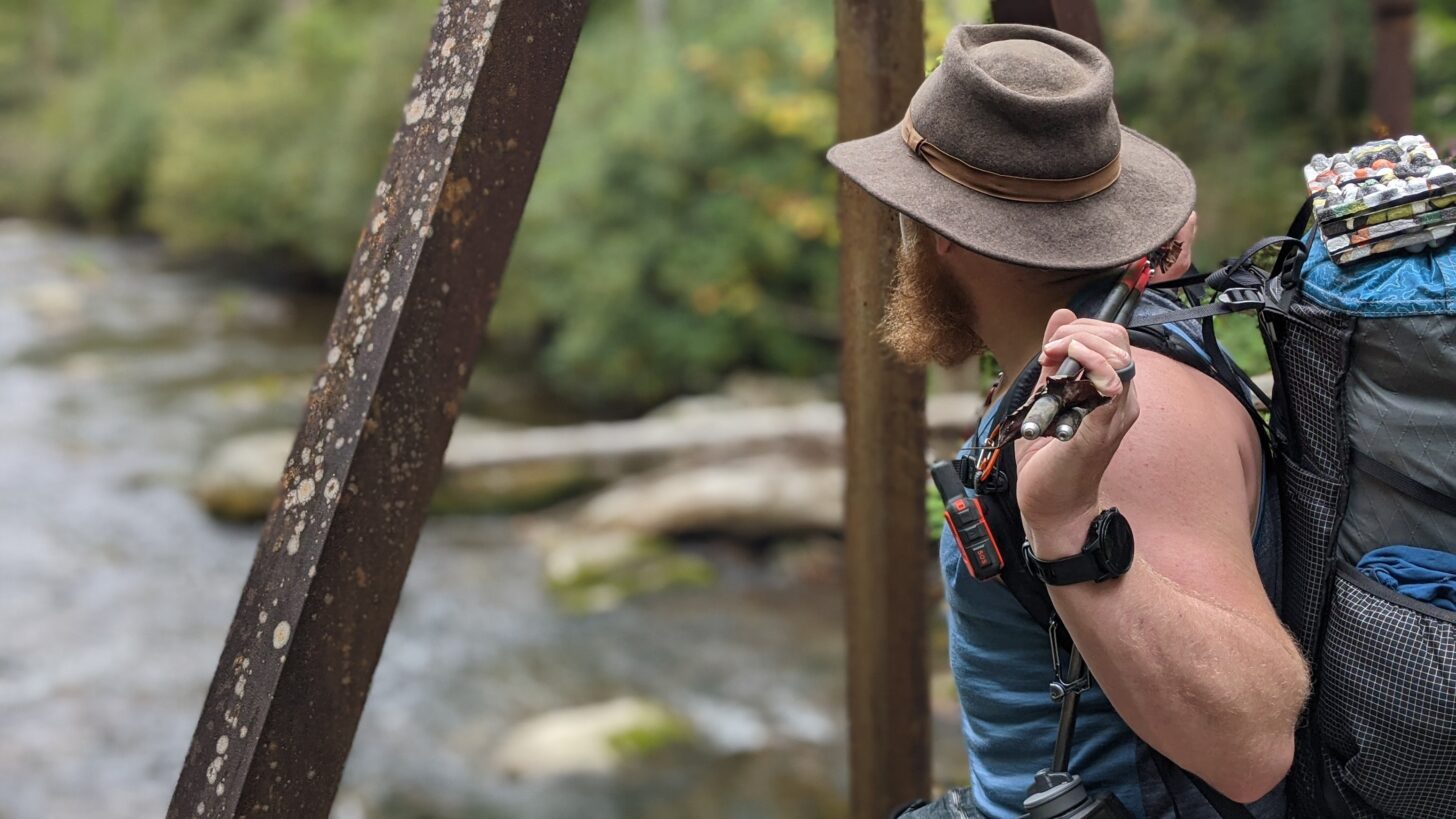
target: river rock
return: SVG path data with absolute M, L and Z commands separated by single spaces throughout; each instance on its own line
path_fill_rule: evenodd
M 710 585 L 714 579 L 713 567 L 701 557 L 676 551 L 664 540 L 630 531 L 582 529 L 574 525 L 549 522 L 530 527 L 530 540 L 543 554 L 544 572 L 547 588 L 562 607 L 571 612 L 581 614 L 610 610 L 630 598 L 675 587 Z
M 251 520 L 264 517 L 277 493 L 279 482 L 294 441 L 294 432 L 274 430 L 248 434 L 226 441 L 208 457 L 194 478 L 193 493 L 209 512 L 220 518 L 231 520 Z
M 701 532 L 723 533 L 749 537 L 775 536 L 792 532 L 837 532 L 843 524 L 843 470 L 836 460 L 819 454 L 784 451 L 759 454 L 682 466 L 669 466 L 618 482 L 580 505 L 573 527 L 584 531 L 619 530 L 662 536 Z
M 832 458 L 810 450 L 787 450 L 715 461 L 668 465 L 614 484 L 585 501 L 555 509 L 524 523 L 526 539 L 542 553 L 546 586 L 565 610 L 581 613 L 607 611 L 633 597 L 678 586 L 710 584 L 714 579 L 713 567 L 701 557 L 674 549 L 670 540 L 677 535 L 704 533 L 770 539 L 794 535 L 837 532 L 842 527 L 842 469 Z
M 586 774 L 608 775 L 630 762 L 671 746 L 683 744 L 693 739 L 693 731 L 688 723 L 658 703 L 633 697 L 623 697 L 605 702 L 553 711 L 530 718 L 511 729 L 492 756 L 493 764 L 508 776 L 530 779 Z

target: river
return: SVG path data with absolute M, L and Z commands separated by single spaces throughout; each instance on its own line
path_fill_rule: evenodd
M 296 423 L 332 308 L 330 299 L 252 284 L 235 274 L 171 268 L 146 241 L 80 236 L 13 221 L 0 223 L 0 819 L 155 817 L 163 814 L 257 541 L 258 527 L 219 523 L 198 506 L 187 488 L 208 444 L 238 433 Z M 844 815 L 847 784 L 839 586 L 833 579 L 804 580 L 754 550 L 722 546 L 704 550 L 718 570 L 714 586 L 648 595 L 610 612 L 584 616 L 563 614 L 544 591 L 539 563 L 508 517 L 454 516 L 426 523 L 333 811 L 337 819 L 834 817 Z M 511 781 L 491 766 L 491 752 L 510 727 L 537 714 L 626 695 L 653 698 L 688 719 L 698 737 L 691 745 L 634 762 L 614 775 Z M 938 709 L 937 771 L 950 780 L 963 776 L 953 713 Z

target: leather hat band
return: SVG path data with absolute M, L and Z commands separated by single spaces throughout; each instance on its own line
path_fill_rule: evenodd
M 1066 179 L 1043 179 L 1004 175 L 974 167 L 944 151 L 928 141 L 915 129 L 908 112 L 901 124 L 901 134 L 908 147 L 941 175 L 969 189 L 998 198 L 1029 203 L 1049 203 L 1074 201 L 1091 196 L 1108 188 L 1118 179 L 1120 172 L 1120 155 L 1116 155 L 1107 165 L 1085 176 Z

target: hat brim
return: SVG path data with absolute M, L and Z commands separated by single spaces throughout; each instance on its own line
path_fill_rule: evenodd
M 1191 172 L 1171 151 L 1129 128 L 1122 127 L 1121 173 L 1110 187 L 1092 196 L 1070 202 L 1030 203 L 1007 200 L 974 191 L 944 177 L 907 148 L 897 126 L 882 133 L 836 145 L 827 153 L 830 162 L 874 198 L 922 223 L 948 239 L 979 254 L 1018 265 L 1047 270 L 1098 270 L 1123 266 L 1167 242 L 1182 228 L 1193 208 L 1196 188 Z

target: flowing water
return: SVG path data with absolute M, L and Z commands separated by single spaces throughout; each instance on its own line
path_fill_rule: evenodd
M 295 424 L 332 307 L 330 299 L 243 285 L 237 277 L 166 269 L 150 244 L 56 233 L 21 222 L 0 222 L 0 819 L 159 817 L 165 808 L 257 541 L 257 527 L 217 523 L 191 498 L 187 485 L 210 446 L 232 434 Z M 804 582 L 745 550 L 712 549 L 720 580 L 711 588 L 661 593 L 591 617 L 562 614 L 543 591 L 539 562 L 506 517 L 442 517 L 427 523 L 372 689 L 333 814 L 341 819 L 428 817 L 810 817 L 843 815 L 847 788 L 839 591 L 832 582 Z M 699 737 L 690 747 L 646 757 L 611 776 L 511 781 L 492 768 L 491 754 L 510 727 L 535 714 L 624 695 L 654 698 L 688 719 Z M 937 756 L 949 777 L 961 766 L 951 721 Z

